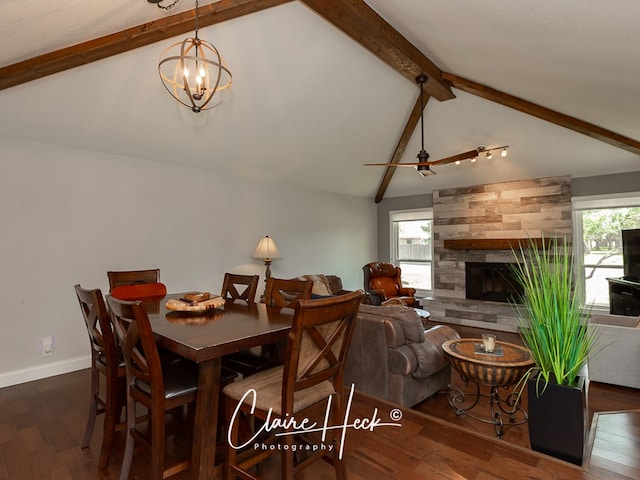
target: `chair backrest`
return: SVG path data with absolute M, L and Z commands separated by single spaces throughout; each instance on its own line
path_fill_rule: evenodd
M 117 371 L 118 361 L 118 349 L 115 336 L 113 331 L 102 293 L 100 289 L 84 289 L 78 283 L 74 287 L 89 336 L 92 354 L 92 360 L 95 361 L 99 356 L 104 356 L 104 364 L 115 372 Z
M 111 319 L 125 362 L 127 373 L 127 382 L 130 388 L 135 386 L 140 381 L 148 385 L 151 391 L 151 397 L 157 397 L 159 402 L 164 395 L 164 387 L 161 363 L 157 347 L 146 310 L 143 302 L 121 300 L 111 296 L 107 296 Z
M 110 294 L 115 287 L 142 284 L 160 283 L 160 269 L 149 269 L 145 270 L 115 271 L 107 272 L 109 282 Z
M 267 282 L 264 297 L 264 303 L 272 306 L 293 308 L 293 304 L 296 300 L 309 299 L 311 298 L 313 283 L 311 280 L 299 280 L 295 279 L 289 280 L 270 277 Z
M 330 298 L 313 300 L 299 300 L 295 302 L 295 312 L 291 330 L 288 336 L 283 378 L 282 412 L 293 412 L 294 393 L 329 380 L 333 385 L 334 391 L 342 391 L 344 368 L 359 306 L 364 294 L 358 291 Z
M 255 303 L 255 298 L 259 281 L 259 275 L 244 275 L 229 273 L 225 273 L 221 296 L 226 299 L 235 300 L 242 300 L 248 303 Z M 245 288 L 240 288 L 241 292 L 239 291 L 239 287 L 243 287 Z
M 398 296 L 399 289 L 402 288 L 401 275 L 401 269 L 390 263 L 382 262 L 372 262 L 363 267 L 365 285 L 365 291 L 378 290 L 382 290 L 387 297 Z

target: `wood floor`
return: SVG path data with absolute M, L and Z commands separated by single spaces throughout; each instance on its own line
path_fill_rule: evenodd
M 596 425 L 589 468 L 578 467 L 532 452 L 527 446 L 526 427 L 513 427 L 505 431 L 504 439 L 496 439 L 491 426 L 458 417 L 441 394 L 419 406 L 417 410 L 403 409 L 399 427 L 377 427 L 373 431 L 349 429 L 346 439 L 345 454 L 349 480 L 428 479 L 484 480 L 489 479 L 538 479 L 585 480 L 640 479 L 640 400 L 640 391 L 592 384 L 590 399 Z M 122 431 L 118 435 L 115 451 L 108 468 L 100 473 L 96 467 L 102 431 L 100 420 L 96 426 L 90 448 L 83 450 L 79 448 L 88 409 L 89 371 L 84 370 L 24 384 L 0 389 L 0 480 L 93 479 L 118 479 L 122 451 L 124 444 Z M 349 420 L 371 418 L 375 409 L 382 421 L 389 422 L 393 406 L 364 395 L 357 395 Z M 145 450 L 136 451 L 130 479 L 147 479 L 149 458 Z M 329 465 L 319 462 L 300 477 L 309 480 L 320 480 L 334 478 Z M 265 478 L 280 479 L 277 469 L 265 468 Z M 188 471 L 172 477 L 179 480 L 189 479 Z M 637 410 L 629 413 L 601 413 L 622 410 Z

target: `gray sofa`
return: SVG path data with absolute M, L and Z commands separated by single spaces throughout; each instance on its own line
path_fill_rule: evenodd
M 440 325 L 425 331 L 419 316 L 413 308 L 401 306 L 383 306 L 361 305 L 356 320 L 355 329 L 345 367 L 345 385 L 355 384 L 355 389 L 405 407 L 412 407 L 450 384 L 452 370 L 440 345 L 447 340 L 460 338 L 457 332 L 448 326 Z
M 589 378 L 593 381 L 640 389 L 640 317 L 605 314 L 591 314 L 590 323 L 598 329 L 598 338 L 596 342 L 596 352 L 589 361 Z

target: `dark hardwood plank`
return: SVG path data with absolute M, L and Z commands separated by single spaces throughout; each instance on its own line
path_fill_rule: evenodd
M 399 478 L 412 480 L 445 479 L 467 480 L 529 478 L 543 480 L 599 480 L 640 478 L 640 411 L 618 412 L 637 408 L 640 402 L 640 391 L 592 383 L 589 396 L 592 407 L 602 410 L 595 416 L 598 426 L 588 470 L 532 452 L 523 442 L 527 440 L 522 427 L 506 428 L 504 440 L 496 439 L 492 427 L 473 421 L 456 417 L 443 395 L 434 396 L 429 407 L 425 401 L 419 409 L 434 413 L 428 416 L 418 410 L 404 409 L 400 427 L 379 427 L 374 430 L 349 430 L 346 437 L 345 454 L 350 480 L 384 480 Z M 88 405 L 89 370 L 76 372 L 0 389 L 0 480 L 87 479 L 101 479 L 110 480 L 118 478 L 124 445 L 124 432 L 117 432 L 113 455 L 107 469 L 101 473 L 97 470 L 102 424 L 98 422 L 88 450 L 80 449 Z M 349 418 L 370 418 L 374 409 L 378 409 L 378 417 L 387 422 L 393 406 L 373 397 L 357 394 Z M 190 447 L 190 435 L 177 427 L 169 439 L 167 451 L 172 455 L 183 456 Z M 136 451 L 130 479 L 147 479 L 150 459 L 146 448 Z M 333 477 L 332 466 L 318 461 L 304 475 L 304 480 L 323 480 Z M 278 459 L 274 458 L 264 469 L 266 479 L 280 479 Z M 499 339 L 514 342 L 515 334 L 499 334 Z M 187 480 L 189 471 L 171 477 L 177 480 Z M 217 467 L 214 478 L 221 479 L 223 474 Z M 489 429 L 482 432 L 483 425 Z

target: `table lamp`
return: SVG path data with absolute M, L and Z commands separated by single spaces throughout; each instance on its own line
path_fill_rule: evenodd
M 272 238 L 268 236 L 261 238 L 255 250 L 252 255 L 252 258 L 262 259 L 266 267 L 266 274 L 265 283 L 271 276 L 270 265 L 273 259 L 277 258 L 281 258 L 279 252 L 275 243 Z

